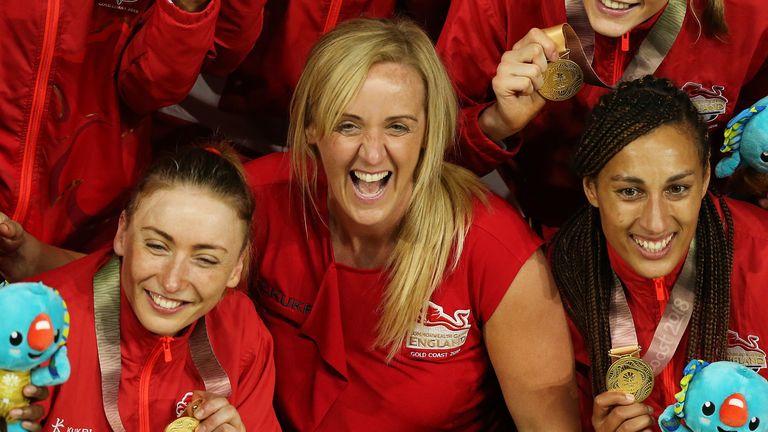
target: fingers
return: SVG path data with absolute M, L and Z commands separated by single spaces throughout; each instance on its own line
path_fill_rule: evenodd
M 37 405 L 31 405 L 26 407 L 12 409 L 9 413 L 10 417 L 18 420 L 22 420 L 21 424 L 23 428 L 29 431 L 40 431 L 42 428 L 40 424 L 36 422 L 44 415 L 44 411 L 42 407 Z
M 44 400 L 48 398 L 49 394 L 47 387 L 38 387 L 30 384 L 23 387 L 23 392 L 24 396 L 28 398 L 32 402 Z
M 554 61 L 558 59 L 559 54 L 557 51 L 557 47 L 554 41 L 545 34 L 543 30 L 536 28 L 532 28 L 524 37 L 513 45 L 513 50 L 521 48 L 527 45 L 537 45 L 541 47 L 545 58 L 545 64 L 547 59 L 550 61 Z
M 596 430 L 602 432 L 611 432 L 615 431 L 626 432 L 635 432 L 653 428 L 655 422 L 652 416 L 652 408 L 643 404 L 634 402 L 634 397 L 620 392 L 608 391 L 601 394 L 594 398 L 592 423 Z
M 231 405 L 226 398 L 207 392 L 195 392 L 195 395 L 205 400 L 201 404 L 194 412 L 194 416 L 202 422 L 195 431 L 201 432 L 242 431 L 246 431 L 239 414 L 235 407 Z

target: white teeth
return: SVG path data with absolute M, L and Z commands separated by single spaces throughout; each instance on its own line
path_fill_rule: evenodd
M 658 252 L 665 248 L 669 243 L 673 236 L 671 233 L 667 238 L 657 241 L 649 241 L 643 240 L 633 236 L 633 240 L 644 249 L 648 251 L 653 253 Z
M 356 170 L 352 170 L 355 177 L 362 181 L 370 183 L 379 181 L 385 178 L 389 172 L 385 171 L 377 173 L 368 173 Z
M 152 292 L 149 292 L 150 295 L 155 304 L 162 308 L 169 309 L 173 309 L 182 306 L 183 302 L 166 298 L 166 297 L 160 295 Z
M 610 0 L 600 0 L 603 5 L 611 9 L 622 10 L 624 9 L 628 9 L 631 5 Z

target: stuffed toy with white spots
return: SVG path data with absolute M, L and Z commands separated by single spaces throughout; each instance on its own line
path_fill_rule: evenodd
M 41 283 L 12 283 L 0 287 L 0 366 L 0 418 L 5 418 L 9 432 L 19 432 L 24 431 L 20 423 L 8 415 L 12 409 L 28 406 L 29 402 L 22 394 L 23 387 L 30 383 L 36 386 L 48 386 L 61 384 L 70 377 L 70 365 L 67 355 L 66 341 L 69 334 L 69 316 L 66 304 L 60 294 L 55 290 Z
M 657 421 L 663 432 L 761 432 L 768 431 L 768 381 L 756 372 L 740 364 L 725 361 L 710 363 L 699 360 L 692 360 L 685 368 L 681 385 L 682 389 L 676 396 L 677 403 L 667 407 Z

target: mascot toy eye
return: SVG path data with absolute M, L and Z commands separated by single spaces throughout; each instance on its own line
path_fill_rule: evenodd
M 768 381 L 751 369 L 736 363 L 723 361 L 709 364 L 700 360 L 693 360 L 686 366 L 681 384 L 682 390 L 676 395 L 677 403 L 668 406 L 659 418 L 658 424 L 663 432 L 761 432 L 768 431 Z
M 29 402 L 22 394 L 23 387 L 31 382 L 37 386 L 47 386 L 61 384 L 68 379 L 70 372 L 70 365 L 65 344 L 69 334 L 69 315 L 65 302 L 57 291 L 40 283 L 15 283 L 0 287 L 0 309 L 3 315 L 0 325 L 0 417 L 5 417 L 8 427 L 8 432 L 24 432 L 20 424 L 9 417 L 9 412 L 14 408 L 27 406 Z

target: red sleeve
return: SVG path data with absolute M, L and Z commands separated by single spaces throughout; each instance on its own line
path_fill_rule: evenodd
M 140 29 L 129 43 L 124 51 L 118 73 L 118 86 L 122 99 L 131 110 L 139 114 L 144 114 L 165 106 L 180 102 L 186 96 L 196 80 L 208 52 L 213 45 L 215 27 L 221 0 L 211 0 L 203 11 L 192 13 L 183 11 L 168 0 L 158 0 L 143 15 Z
M 519 214 L 505 202 L 493 194 L 487 208 L 480 204 L 475 206 L 474 220 L 465 246 L 465 250 L 471 287 L 472 309 L 479 311 L 478 318 L 483 323 L 488 321 L 517 275 L 521 267 L 541 245 L 542 241 L 528 226 Z
M 507 151 L 485 136 L 479 127 L 478 120 L 480 113 L 496 99 L 490 84 L 499 62 L 508 45 L 506 30 L 508 24 L 504 5 L 497 0 L 453 1 L 436 48 L 443 60 L 456 88 L 462 108 L 460 121 L 459 142 L 460 150 L 453 156 L 455 162 L 470 169 L 480 175 L 486 174 L 516 153 L 517 145 Z
M 243 349 L 240 369 L 241 373 L 238 383 L 238 398 L 231 403 L 236 407 L 247 430 L 251 430 L 268 432 L 281 430 L 273 408 L 273 399 L 275 383 L 275 370 L 273 356 L 273 342 L 271 336 L 250 302 L 244 294 L 239 293 L 247 304 L 248 308 L 241 308 L 239 321 L 244 329 L 242 340 L 249 344 Z
M 263 25 L 265 0 L 227 0 L 222 2 L 216 25 L 214 40 L 214 50 L 208 53 L 204 68 L 204 72 L 223 77 L 235 70 L 252 49 L 261 33 Z

